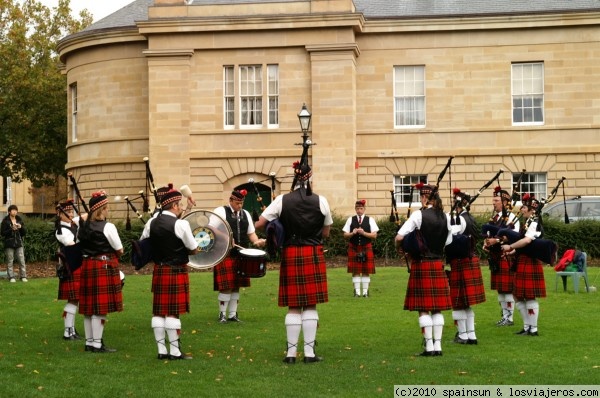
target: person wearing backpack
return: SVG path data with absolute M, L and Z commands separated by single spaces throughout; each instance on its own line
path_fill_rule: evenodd
M 0 229 L 4 242 L 5 256 L 7 264 L 7 274 L 10 282 L 16 282 L 13 268 L 13 264 L 15 257 L 19 265 L 19 277 L 22 282 L 28 282 L 26 272 L 26 267 L 24 253 L 23 239 L 26 234 L 26 229 L 22 219 L 18 214 L 18 207 L 13 204 L 8 207 L 8 215 L 2 220 Z

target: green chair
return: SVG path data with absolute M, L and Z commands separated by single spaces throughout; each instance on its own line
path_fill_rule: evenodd
M 567 278 L 572 276 L 574 289 L 575 293 L 579 293 L 579 284 L 580 278 L 584 278 L 586 288 L 586 292 L 589 292 L 589 284 L 587 270 L 587 253 L 582 252 L 583 260 L 583 267 L 581 271 L 569 272 L 571 271 L 564 271 L 556 272 L 555 283 L 555 291 L 558 291 L 558 281 L 560 276 L 562 279 L 564 292 L 567 290 Z

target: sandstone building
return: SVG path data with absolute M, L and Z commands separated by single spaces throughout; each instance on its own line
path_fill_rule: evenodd
M 391 191 L 395 192 L 400 213 L 406 212 L 409 185 L 424 179 L 433 184 L 452 155 L 452 166 L 439 187 L 449 205 L 451 186 L 474 193 L 502 168 L 499 184 L 507 189 L 524 169 L 524 190 L 545 198 L 564 176 L 566 195 L 600 195 L 600 111 L 600 4 L 594 0 L 548 0 L 541 2 L 498 0 L 396 0 L 138 0 L 78 33 L 61 39 L 58 49 L 68 81 L 69 115 L 68 170 L 76 176 L 84 196 L 101 187 L 111 194 L 132 197 L 147 188 L 144 158 L 148 157 L 155 184 L 190 185 L 200 208 L 211 209 L 226 202 L 230 191 L 254 179 L 264 201 L 291 188 L 291 164 L 300 157 L 302 137 L 297 115 L 304 103 L 312 114 L 310 138 L 315 144 L 310 151 L 315 190 L 328 198 L 336 214 L 351 214 L 356 198 L 366 198 L 369 215 L 380 217 L 390 214 Z M 491 187 L 474 203 L 473 212 L 490 211 Z M 116 206 L 117 216 L 124 216 L 125 203 Z M 245 207 L 254 209 L 257 201 L 249 200 Z

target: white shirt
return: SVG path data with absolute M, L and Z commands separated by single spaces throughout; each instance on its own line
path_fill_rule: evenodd
M 189 222 L 186 220 L 178 219 L 175 223 L 174 231 L 176 236 L 183 241 L 185 247 L 189 250 L 194 250 L 199 246 L 193 235 L 191 229 Z M 153 216 L 146 224 L 140 239 L 144 239 L 150 237 L 150 226 L 152 222 L 157 218 Z M 168 216 L 178 218 L 175 214 L 165 209 L 162 213 L 163 216 Z
M 240 211 L 243 211 L 249 223 L 246 233 L 248 235 L 249 235 L 255 232 L 255 228 L 250 214 L 247 210 L 243 209 Z M 213 212 L 219 216 L 224 220 L 226 220 L 226 212 L 224 206 L 221 206 L 214 209 Z M 231 206 L 229 206 L 229 207 L 234 214 L 236 213 L 235 212 Z
M 279 194 L 263 212 L 261 215 L 263 217 L 268 221 L 272 221 L 276 219 L 281 215 L 282 209 L 282 202 L 283 194 Z M 323 225 L 328 226 L 333 224 L 333 220 L 328 202 L 325 197 L 319 195 L 319 203 L 321 212 L 325 217 Z
M 422 224 L 422 210 L 417 210 L 413 212 L 409 218 L 403 225 L 398 232 L 398 235 L 404 237 L 416 229 L 420 229 Z M 452 227 L 450 223 L 450 218 L 448 214 L 445 214 L 447 223 L 447 227 L 448 231 L 446 240 L 445 245 L 451 244 L 452 240 Z
M 372 217 L 369 217 L 369 221 L 370 231 L 373 232 L 377 232 L 380 230 L 379 229 L 375 221 Z M 355 216 L 350 216 L 347 220 L 343 228 L 342 229 L 343 232 L 350 233 L 350 227 L 352 219 Z M 362 217 L 363 219 L 367 215 L 363 213 Z

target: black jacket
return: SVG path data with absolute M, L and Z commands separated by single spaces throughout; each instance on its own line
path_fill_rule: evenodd
M 23 238 L 26 234 L 26 230 L 23 221 L 19 215 L 16 216 L 16 222 L 21 225 L 21 228 L 14 230 L 12 227 L 12 223 L 8 214 L 1 222 L 1 233 L 4 243 L 4 248 L 18 248 L 23 246 Z

